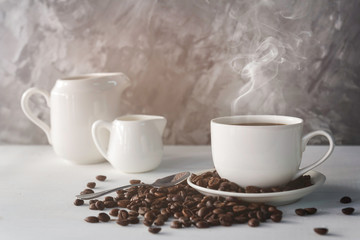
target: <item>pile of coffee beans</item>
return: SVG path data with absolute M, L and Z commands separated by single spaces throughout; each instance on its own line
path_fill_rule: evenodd
M 264 204 L 243 202 L 237 198 L 231 197 L 226 198 L 222 197 L 204 196 L 191 187 L 185 182 L 175 186 L 156 188 L 147 185 L 139 186 L 134 186 L 124 190 L 117 191 L 115 197 L 111 196 L 106 196 L 103 200 L 95 199 L 88 201 L 89 210 L 101 210 L 110 209 L 109 213 L 102 212 L 95 216 L 89 216 L 85 218 L 86 222 L 93 223 L 115 221 L 118 225 L 125 226 L 141 222 L 148 227 L 149 233 L 156 233 L 160 232 L 161 228 L 167 221 L 171 221 L 170 228 L 187 228 L 193 226 L 197 228 L 207 228 L 217 226 L 231 226 L 237 224 L 246 224 L 251 227 L 257 227 L 268 220 L 279 223 L 282 219 L 282 212 L 274 206 Z M 78 199 L 73 203 L 77 206 L 84 205 L 84 201 Z M 142 182 L 139 180 L 129 180 L 132 184 Z M 80 193 L 90 192 L 88 188 Z
M 199 175 L 192 174 L 191 182 L 201 187 L 222 191 L 234 192 L 241 193 L 260 193 L 279 192 L 293 190 L 302 188 L 307 187 L 313 185 L 311 182 L 311 176 L 307 175 L 302 176 L 290 182 L 284 186 L 278 186 L 265 188 L 261 188 L 256 186 L 241 187 L 235 183 L 228 180 L 219 176 L 216 170 L 212 171 L 205 172 Z
M 257 227 L 269 220 L 273 222 L 281 222 L 283 213 L 274 206 L 265 204 L 244 202 L 237 198 L 231 197 L 222 197 L 204 196 L 191 187 L 185 182 L 175 186 L 155 188 L 147 185 L 134 186 L 124 190 L 120 190 L 116 192 L 116 196 L 107 196 L 103 199 L 94 199 L 87 202 L 77 199 L 73 202 L 75 206 L 87 205 L 90 210 L 99 211 L 109 210 L 109 213 L 101 212 L 94 216 L 89 216 L 84 219 L 88 223 L 111 222 L 115 222 L 121 226 L 125 226 L 142 223 L 147 227 L 149 232 L 155 234 L 160 232 L 162 227 L 167 221 L 171 221 L 170 227 L 178 229 L 191 227 L 202 228 L 207 228 L 217 226 L 230 226 L 238 224 L 246 224 L 251 227 Z M 311 185 L 311 180 L 309 176 L 302 177 L 290 183 L 284 187 L 268 189 L 263 189 L 255 187 L 242 188 L 235 184 L 225 179 L 220 178 L 215 171 L 211 171 L 198 175 L 191 175 L 191 181 L 200 186 L 224 191 L 241 192 L 264 192 L 285 191 L 305 187 Z M 314 215 L 318 210 L 313 207 L 295 209 L 295 213 L 300 216 Z M 86 189 L 80 193 L 93 193 L 92 189 L 96 187 L 96 182 L 89 182 Z M 325 236 L 328 232 L 328 228 L 316 227 L 313 232 Z M 342 212 L 347 215 L 352 214 L 355 210 L 353 207 L 342 208 Z M 347 204 L 352 202 L 351 197 L 345 196 L 340 199 L 341 204 Z M 107 176 L 99 175 L 95 178 L 99 181 L 105 181 Z M 142 180 L 132 179 L 129 184 L 139 184 Z

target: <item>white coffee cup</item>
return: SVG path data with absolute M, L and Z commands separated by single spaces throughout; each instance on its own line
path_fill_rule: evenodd
M 211 143 L 212 155 L 215 168 L 220 176 L 234 182 L 243 187 L 249 186 L 268 187 L 281 186 L 301 176 L 305 173 L 323 163 L 331 154 L 334 148 L 334 142 L 332 136 L 324 130 L 314 131 L 302 137 L 303 124 L 303 120 L 295 117 L 271 115 L 244 115 L 242 116 L 236 116 L 222 117 L 211 120 Z M 329 142 L 329 148 L 325 155 L 315 162 L 303 168 L 299 169 L 302 158 L 302 154 L 309 140 L 313 137 L 319 135 L 325 136 Z M 270 124 L 282 124 L 280 125 L 265 125 L 265 123 Z M 239 124 L 252 124 L 250 125 L 237 125 Z
M 97 148 L 104 158 L 108 160 L 114 168 L 127 173 L 136 173 L 149 171 L 155 169 L 161 163 L 163 151 L 162 135 L 167 121 L 164 117 L 160 116 L 144 115 L 126 115 L 115 119 L 114 121 L 110 122 L 99 120 L 93 123 L 92 128 L 92 137 Z M 99 143 L 99 132 L 106 130 L 110 132 L 109 144 L 104 149 Z

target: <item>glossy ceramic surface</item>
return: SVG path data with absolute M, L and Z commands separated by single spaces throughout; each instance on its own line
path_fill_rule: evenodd
M 71 162 L 81 164 L 88 164 L 100 162 L 104 160 L 94 145 L 91 134 L 91 127 L 93 122 L 99 119 L 109 120 L 110 121 L 121 114 L 121 102 L 120 98 L 123 90 L 129 86 L 130 82 L 128 78 L 122 73 L 93 73 L 65 78 L 57 80 L 50 94 L 43 90 L 36 88 L 28 89 L 23 95 L 21 102 L 22 108 L 26 116 L 46 133 L 49 142 L 53 147 L 57 155 Z M 28 105 L 28 100 L 34 94 L 39 94 L 45 97 L 47 103 L 50 108 L 50 114 L 51 124 L 49 126 L 32 113 Z M 100 137 L 103 145 L 105 143 L 106 135 Z
M 325 161 L 330 155 L 334 148 L 334 143 L 331 135 L 326 132 L 321 130 L 312 132 L 302 137 L 303 120 L 299 118 L 283 116 L 269 115 L 247 115 L 243 116 L 235 116 L 218 118 L 211 120 L 211 141 L 212 155 L 215 168 L 220 176 L 236 183 L 241 186 L 254 186 L 265 187 L 278 186 L 286 183 L 302 175 Z M 306 167 L 299 169 L 302 158 L 302 154 L 309 140 L 313 137 L 318 135 L 325 136 L 329 142 L 329 148 L 325 155 L 318 160 Z M 257 126 L 234 125 L 238 123 L 276 123 L 285 125 Z
M 191 182 L 191 176 L 187 179 L 187 183 L 192 187 L 201 193 L 205 195 L 217 196 L 230 197 L 228 196 L 241 198 L 241 200 L 248 202 L 256 202 L 269 204 L 274 205 L 283 205 L 292 203 L 315 191 L 315 190 L 325 183 L 326 178 L 322 173 L 311 170 L 305 175 L 310 175 L 312 180 L 313 185 L 305 188 L 288 191 L 281 192 L 263 193 L 238 193 L 222 191 L 210 189 L 203 187 L 201 187 Z M 212 171 L 215 169 L 211 169 L 196 173 L 200 174 L 207 171 Z
M 163 150 L 162 135 L 167 122 L 165 118 L 161 116 L 141 115 L 128 115 L 117 118 L 112 123 L 98 119 L 92 126 L 92 133 L 93 139 L 99 151 L 111 164 L 115 168 L 124 172 L 132 173 L 149 171 L 155 169 L 160 163 L 162 159 Z M 103 129 L 107 129 L 110 133 L 110 138 L 107 150 L 99 145 L 99 133 L 104 132 Z

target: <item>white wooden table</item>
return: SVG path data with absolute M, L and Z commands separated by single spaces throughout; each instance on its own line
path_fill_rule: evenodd
M 107 182 L 97 182 L 97 191 L 126 184 L 131 179 L 140 179 L 146 182 L 151 182 L 156 178 L 180 171 L 187 171 L 196 172 L 213 167 L 210 146 L 164 146 L 164 158 L 159 168 L 151 172 L 139 174 L 126 174 L 116 171 L 106 162 L 93 165 L 72 165 L 57 157 L 50 146 L 10 146 L 2 145 L 0 149 L 0 239 L 140 239 L 220 239 L 305 239 L 317 239 L 329 237 L 333 239 L 360 239 L 360 146 L 349 146 L 337 147 L 329 160 L 316 169 L 327 177 L 324 185 L 314 192 L 295 203 L 279 207 L 284 213 L 282 223 L 274 223 L 269 221 L 256 228 L 249 227 L 245 224 L 228 227 L 215 227 L 207 229 L 198 229 L 194 227 L 181 229 L 171 229 L 169 221 L 164 225 L 161 232 L 155 235 L 148 232 L 146 227 L 142 224 L 133 225 L 126 227 L 119 226 L 114 222 L 94 224 L 90 224 L 82 220 L 87 216 L 95 214 L 85 206 L 77 207 L 73 205 L 74 196 L 86 187 L 87 182 L 94 181 L 96 175 L 102 174 L 108 177 Z M 325 151 L 327 147 L 309 146 L 304 155 L 304 165 Z M 319 210 L 315 215 L 303 217 L 297 216 L 294 212 L 295 208 L 315 207 Z M 313 227 L 327 227 L 329 231 L 328 236 L 320 236 L 313 232 Z M 355 207 L 355 214 L 347 216 L 341 213 L 343 207 Z M 352 197 L 353 202 L 349 204 L 340 204 L 339 199 L 345 195 Z

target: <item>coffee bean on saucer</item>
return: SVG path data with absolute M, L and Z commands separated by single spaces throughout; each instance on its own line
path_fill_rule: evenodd
M 99 221 L 99 219 L 97 217 L 93 216 L 89 216 L 84 219 L 86 222 L 93 223 L 98 223 Z
M 159 227 L 149 227 L 148 230 L 150 233 L 156 234 L 160 232 L 161 230 L 161 228 Z
M 316 213 L 317 211 L 317 209 L 315 208 L 307 208 L 303 209 L 305 210 L 307 214 L 312 215 Z
M 351 203 L 352 201 L 352 200 L 349 196 L 345 196 L 341 198 L 340 201 L 340 202 L 344 204 Z
M 87 187 L 92 189 L 95 188 L 96 184 L 95 182 L 89 182 L 88 184 L 87 182 Z
M 296 209 L 295 212 L 298 216 L 304 216 L 308 213 L 303 209 L 299 208 L 300 209 Z
M 98 219 L 102 222 L 106 222 L 110 221 L 110 216 L 107 214 L 103 212 L 98 214 Z
M 342 211 L 345 215 L 349 215 L 354 214 L 352 213 L 356 210 L 354 208 L 350 207 L 346 208 L 343 208 Z
M 317 234 L 322 235 L 326 235 L 328 233 L 328 229 L 326 228 L 314 228 L 314 230 Z
M 245 193 L 260 193 L 260 188 L 255 186 L 247 186 L 245 189 Z
M 74 202 L 75 207 L 76 206 L 80 206 L 84 204 L 84 200 L 78 199 L 77 198 Z
M 96 179 L 99 181 L 105 181 L 107 177 L 104 175 L 99 175 L 95 177 L 97 178 Z

